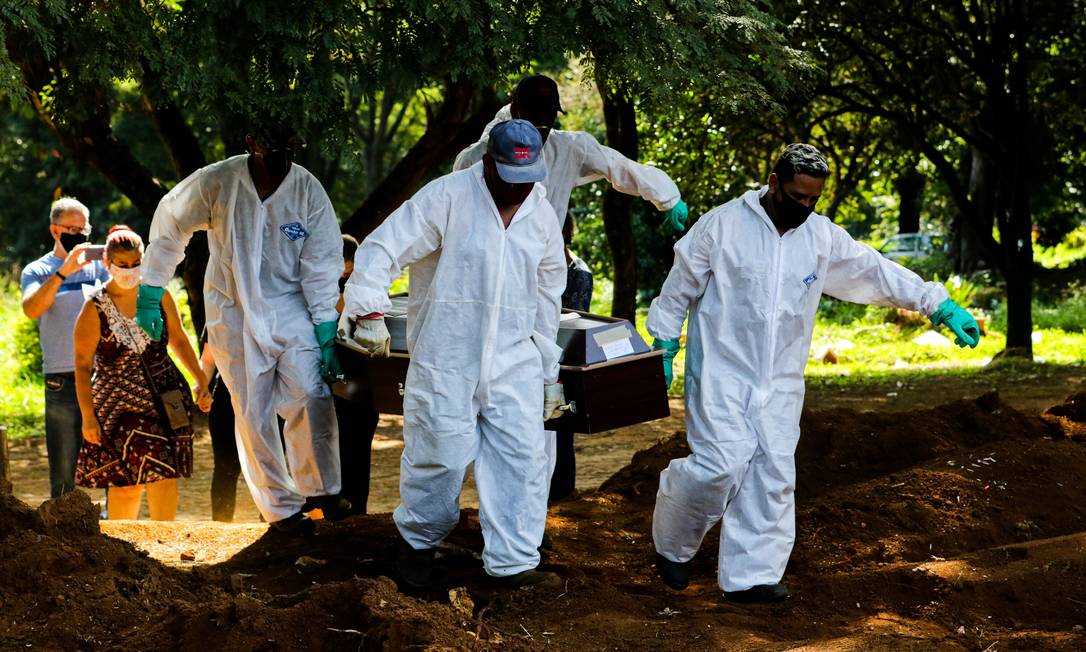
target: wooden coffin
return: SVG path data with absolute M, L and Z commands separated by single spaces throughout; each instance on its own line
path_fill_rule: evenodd
M 661 351 L 651 351 L 628 321 L 586 313 L 570 313 L 563 316 L 557 341 L 563 349 L 560 374 L 568 404 L 561 417 L 546 422 L 548 428 L 591 434 L 666 417 L 670 413 L 664 380 Z M 347 382 L 334 385 L 336 395 L 349 400 L 369 402 L 376 411 L 387 414 L 403 414 L 402 394 L 410 358 L 406 352 L 406 298 L 396 297 L 393 310 L 385 316 L 392 339 L 392 354 L 387 358 L 369 358 L 348 342 L 341 340 L 337 343 L 337 353 Z

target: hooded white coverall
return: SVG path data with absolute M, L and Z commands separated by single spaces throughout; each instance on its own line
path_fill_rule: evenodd
M 661 474 L 653 523 L 655 550 L 671 561 L 686 562 L 695 555 L 707 531 L 723 518 L 720 541 L 718 581 L 725 592 L 780 582 L 795 539 L 794 506 L 795 468 L 794 463 L 804 392 L 804 371 L 821 294 L 852 302 L 901 307 L 931 315 L 948 295 L 942 284 L 928 282 L 855 240 L 825 217 L 814 213 L 799 227 L 780 235 L 759 202 L 765 186 L 706 213 L 674 247 L 675 261 L 659 296 L 653 301 L 646 324 L 648 332 L 660 339 L 679 339 L 683 321 L 689 309 L 686 366 L 686 424 L 691 456 L 673 460 Z
M 553 208 L 560 228 L 564 224 L 573 188 L 606 178 L 614 189 L 625 194 L 636 195 L 652 203 L 660 211 L 668 211 L 680 201 L 680 190 L 664 171 L 629 159 L 616 150 L 603 145 L 587 132 L 551 130 L 542 150 L 547 169 L 547 176 L 542 183 L 546 189 L 547 199 Z M 493 121 L 487 125 L 479 141 L 460 152 L 454 161 L 454 170 L 462 170 L 480 161 L 487 148 L 489 131 L 495 125 L 511 118 L 511 106 L 507 105 L 498 111 Z M 557 455 L 556 433 L 547 430 L 547 452 L 550 470 L 548 476 L 553 474 Z
M 232 396 L 242 471 L 259 512 L 271 523 L 299 512 L 306 497 L 336 494 L 340 489 L 338 431 L 330 389 L 320 376 L 320 355 L 313 324 L 337 319 L 338 279 L 342 270 L 340 229 L 332 206 L 318 179 L 298 164 L 293 164 L 281 185 L 265 201 L 260 200 L 247 168 L 247 155 L 239 155 L 203 168 L 184 179 L 160 201 L 151 225 L 150 242 L 142 263 L 144 284 L 164 287 L 172 276 L 193 233 L 207 229 L 210 255 L 204 283 L 208 345 Z M 286 460 L 275 413 L 285 418 Z
M 392 515 L 401 535 L 416 550 L 436 547 L 459 521 L 459 496 L 468 465 L 473 463 L 485 546 L 482 557 L 487 574 L 503 577 L 536 567 L 546 518 L 548 487 L 542 423 L 543 384 L 557 381 L 560 350 L 555 342 L 566 275 L 562 234 L 541 185 L 536 184 L 506 229 L 484 180 L 481 163 L 432 181 L 397 210 L 360 245 L 345 292 L 345 310 L 353 316 L 389 310 L 387 289 L 405 266 L 411 266 L 407 340 L 411 359 L 404 390 L 404 451 L 401 458 L 400 503 Z

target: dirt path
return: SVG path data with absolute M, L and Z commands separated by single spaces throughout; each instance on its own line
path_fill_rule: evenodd
M 661 437 L 682 429 L 682 402 L 672 399 L 672 417 L 635 427 L 589 436 L 579 436 L 576 442 L 578 470 L 577 485 L 580 491 L 592 490 L 629 461 L 633 453 L 652 444 Z M 382 416 L 374 441 L 371 465 L 370 497 L 368 507 L 371 513 L 391 512 L 398 503 L 399 459 L 402 449 L 402 418 L 397 416 Z M 202 521 L 210 519 L 210 485 L 213 466 L 210 442 L 205 426 L 200 425 L 195 440 L 193 477 L 180 481 L 179 521 Z M 16 496 L 34 507 L 49 498 L 48 468 L 44 442 L 41 438 L 19 442 L 12 449 L 12 480 Z M 255 523 L 260 519 L 243 479 L 239 479 L 235 523 Z M 465 507 L 478 507 L 473 481 L 465 485 L 462 503 Z M 102 503 L 103 491 L 87 491 L 92 500 Z M 141 518 L 147 518 L 145 503 Z
M 850 408 L 862 411 L 898 411 L 935 405 L 959 398 L 997 391 L 1009 405 L 1026 412 L 1039 412 L 1086 385 L 1086 368 L 1071 366 L 1032 365 L 1024 368 L 1004 368 L 961 377 L 950 376 L 903 382 L 891 380 L 842 389 L 825 385 L 816 379 L 808 382 L 806 405 L 809 409 Z M 577 461 L 577 489 L 583 492 L 592 491 L 629 461 L 634 452 L 647 448 L 661 438 L 684 429 L 682 399 L 671 399 L 671 417 L 653 422 L 596 435 L 578 435 L 576 439 Z M 381 417 L 372 455 L 369 513 L 391 512 L 398 503 L 399 456 L 402 450 L 402 417 L 385 415 Z M 17 497 L 33 506 L 47 499 L 49 492 L 44 440 L 19 441 L 12 449 L 13 462 L 12 479 Z M 209 492 L 212 468 L 211 448 L 205 427 L 201 427 L 196 437 L 193 476 L 182 482 L 178 521 L 201 521 L 210 519 Z M 236 523 L 255 523 L 259 518 L 243 480 L 239 480 Z M 473 482 L 465 484 L 462 504 L 466 507 L 478 507 Z M 96 502 L 102 502 L 102 491 L 88 492 Z

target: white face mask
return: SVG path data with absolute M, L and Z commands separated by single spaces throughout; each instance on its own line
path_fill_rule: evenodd
M 139 265 L 129 268 L 122 268 L 112 264 L 109 267 L 109 271 L 112 278 L 121 288 L 126 289 L 134 288 L 140 284 L 141 276 L 141 271 Z

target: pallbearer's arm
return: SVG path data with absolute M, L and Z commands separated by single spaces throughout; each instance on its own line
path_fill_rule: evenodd
M 666 211 L 675 206 L 680 200 L 680 192 L 676 185 L 665 172 L 655 167 L 639 163 L 628 158 L 616 150 L 601 144 L 591 135 L 581 132 L 569 132 L 578 146 L 582 149 L 584 157 L 578 181 L 579 185 L 603 178 L 608 180 L 614 189 L 625 194 L 638 196 L 652 203 L 659 211 Z
M 204 186 L 203 170 L 199 170 L 183 180 L 161 199 L 153 217 L 149 235 L 149 243 L 141 264 L 142 284 L 156 287 L 165 287 L 184 257 L 186 248 L 193 234 L 201 230 L 208 230 L 210 223 L 212 202 Z
M 325 191 L 316 180 L 312 179 L 308 189 L 307 205 L 309 212 L 306 227 L 309 233 L 303 244 L 300 259 L 302 289 L 313 324 L 337 320 L 336 305 L 339 299 L 338 282 L 343 267 L 342 256 L 336 256 L 335 251 L 342 251 L 342 238 L 333 206 Z
M 947 289 L 940 283 L 923 281 L 916 273 L 886 258 L 869 246 L 857 242 L 840 226 L 832 224 L 832 247 L 823 292 L 835 298 L 856 303 L 898 307 L 917 311 L 927 316 L 931 316 L 948 296 Z
M 548 213 L 545 219 L 551 227 L 545 254 L 540 264 L 537 276 L 537 306 L 533 336 L 533 340 L 540 351 L 543 364 L 544 383 L 557 382 L 561 349 L 556 343 L 561 313 L 561 297 L 565 289 L 567 277 L 562 234 L 557 226 L 557 221 L 549 205 L 541 201 L 541 209 Z
M 344 289 L 344 313 L 354 318 L 374 313 L 385 313 L 392 307 L 387 293 L 391 283 L 402 274 L 404 268 L 432 253 L 440 247 L 450 208 L 443 199 L 444 193 L 434 192 L 432 183 L 402 205 L 362 242 L 355 254 L 353 272 Z
M 703 294 L 711 276 L 711 253 L 715 245 L 713 229 L 715 221 L 710 214 L 700 219 L 674 247 L 674 263 L 664 283 L 659 296 L 652 301 L 645 327 L 653 337 L 662 340 L 678 340 L 687 312 L 694 299 Z

